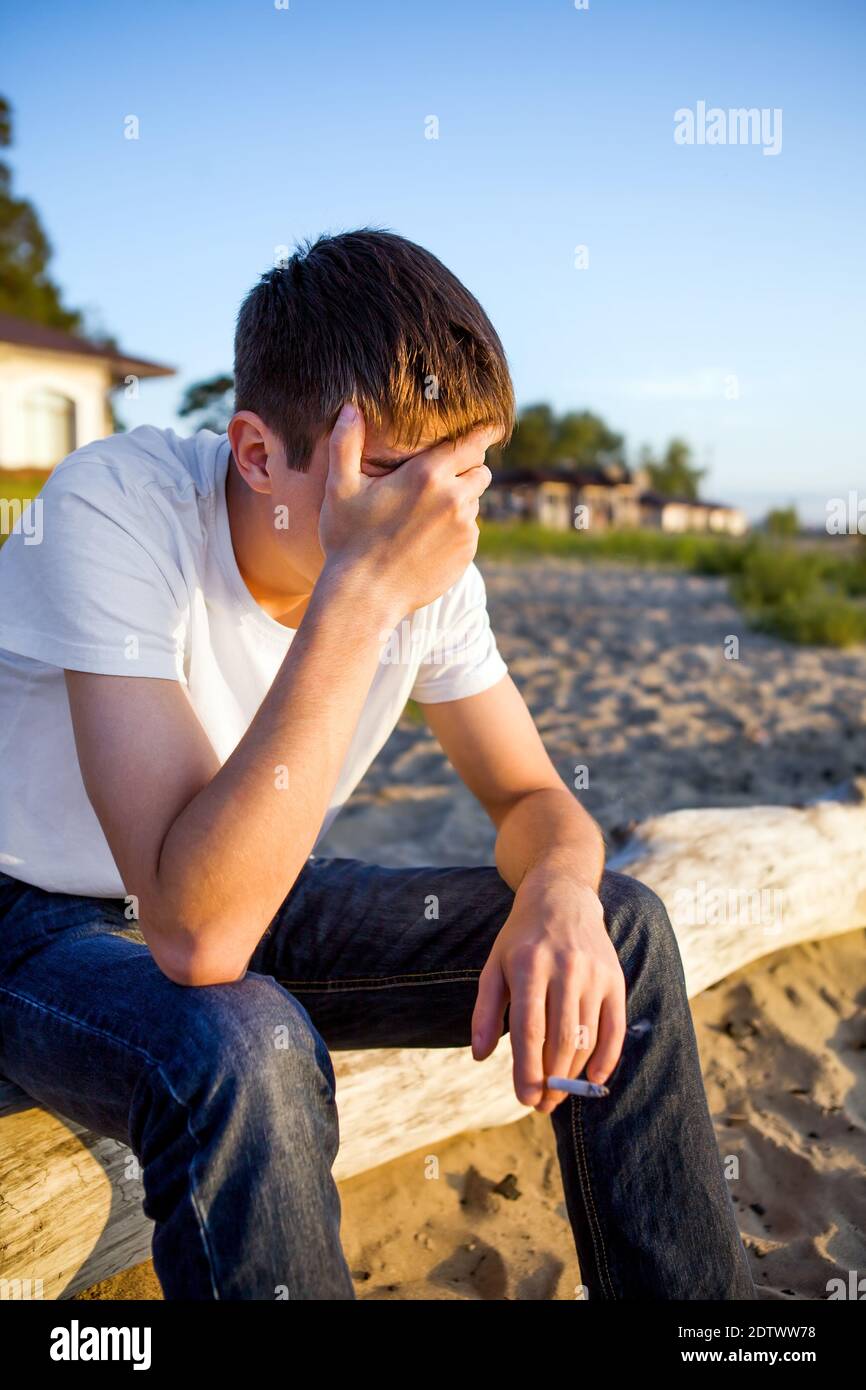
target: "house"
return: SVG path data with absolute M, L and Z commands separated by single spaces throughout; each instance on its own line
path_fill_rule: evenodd
M 739 509 L 720 503 L 665 497 L 651 490 L 646 470 L 628 470 L 622 463 L 612 462 L 587 470 L 563 461 L 541 470 L 515 470 L 499 472 L 482 498 L 481 515 L 492 520 L 528 519 L 555 530 L 582 529 L 601 530 L 635 528 L 658 529 L 669 533 L 707 531 L 719 534 L 742 535 L 748 528 L 746 517 Z
M 133 388 L 141 378 L 174 375 L 175 368 L 134 357 L 106 346 L 100 346 L 67 332 L 0 313 L 0 468 L 48 470 L 74 449 L 114 431 L 108 394 L 111 389 L 125 384 Z
M 648 490 L 641 495 L 642 525 L 670 533 L 703 532 L 741 536 L 748 530 L 748 523 L 745 513 L 738 508 L 721 503 L 682 497 L 670 497 Z
M 543 470 L 506 470 L 496 475 L 482 498 L 482 514 L 491 519 L 515 519 L 534 520 L 552 529 L 565 530 L 588 523 L 597 528 L 639 526 L 641 522 L 640 507 L 641 480 L 633 478 L 621 464 L 611 463 L 592 469 L 583 469 L 568 463 L 557 463 Z

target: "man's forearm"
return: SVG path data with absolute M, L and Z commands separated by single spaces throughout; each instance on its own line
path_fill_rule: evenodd
M 524 795 L 511 806 L 499 823 L 496 844 L 496 863 L 501 876 L 515 892 L 527 876 L 564 876 L 597 892 L 604 865 L 604 846 L 600 828 L 564 786 L 535 790 Z
M 381 633 L 395 617 L 377 605 L 369 576 L 325 572 L 315 588 L 306 615 L 268 693 L 240 743 L 216 774 L 175 819 L 162 843 L 151 901 L 142 904 L 142 926 L 159 963 L 161 954 L 173 977 L 185 983 L 210 983 L 237 978 L 311 852 L 378 665 Z

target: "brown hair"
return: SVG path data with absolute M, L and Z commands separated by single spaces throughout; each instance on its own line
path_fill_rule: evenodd
M 235 410 L 253 410 L 282 439 L 290 467 L 306 471 L 317 436 L 331 428 L 344 401 L 353 400 L 376 429 L 389 428 L 393 444 L 415 448 L 422 437 L 457 439 L 479 424 L 501 428 L 504 443 L 512 435 L 515 411 L 513 389 L 502 344 L 480 303 L 434 255 L 417 245 L 388 231 L 364 229 L 301 243 L 287 264 L 264 273 L 240 306 L 235 337 Z

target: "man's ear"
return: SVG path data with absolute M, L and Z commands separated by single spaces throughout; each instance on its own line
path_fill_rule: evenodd
M 272 479 L 275 469 L 286 464 L 285 450 L 274 433 L 256 413 L 249 411 L 240 411 L 233 415 L 228 425 L 227 432 L 236 464 L 244 479 L 253 491 L 266 494 L 272 492 Z

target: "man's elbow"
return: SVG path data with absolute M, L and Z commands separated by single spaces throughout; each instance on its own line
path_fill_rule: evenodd
M 163 974 L 173 983 L 183 987 L 198 987 L 234 983 L 243 978 L 246 972 L 246 964 L 239 970 L 232 968 L 222 968 L 209 962 L 199 962 L 194 960 L 179 962 L 167 962 L 155 956 L 156 963 Z
M 243 978 L 248 968 L 249 953 L 241 957 L 236 950 L 224 945 L 217 947 L 206 945 L 197 939 L 192 941 L 174 935 L 144 932 L 145 938 L 157 967 L 171 982 L 183 987 L 198 987 L 234 983 Z

